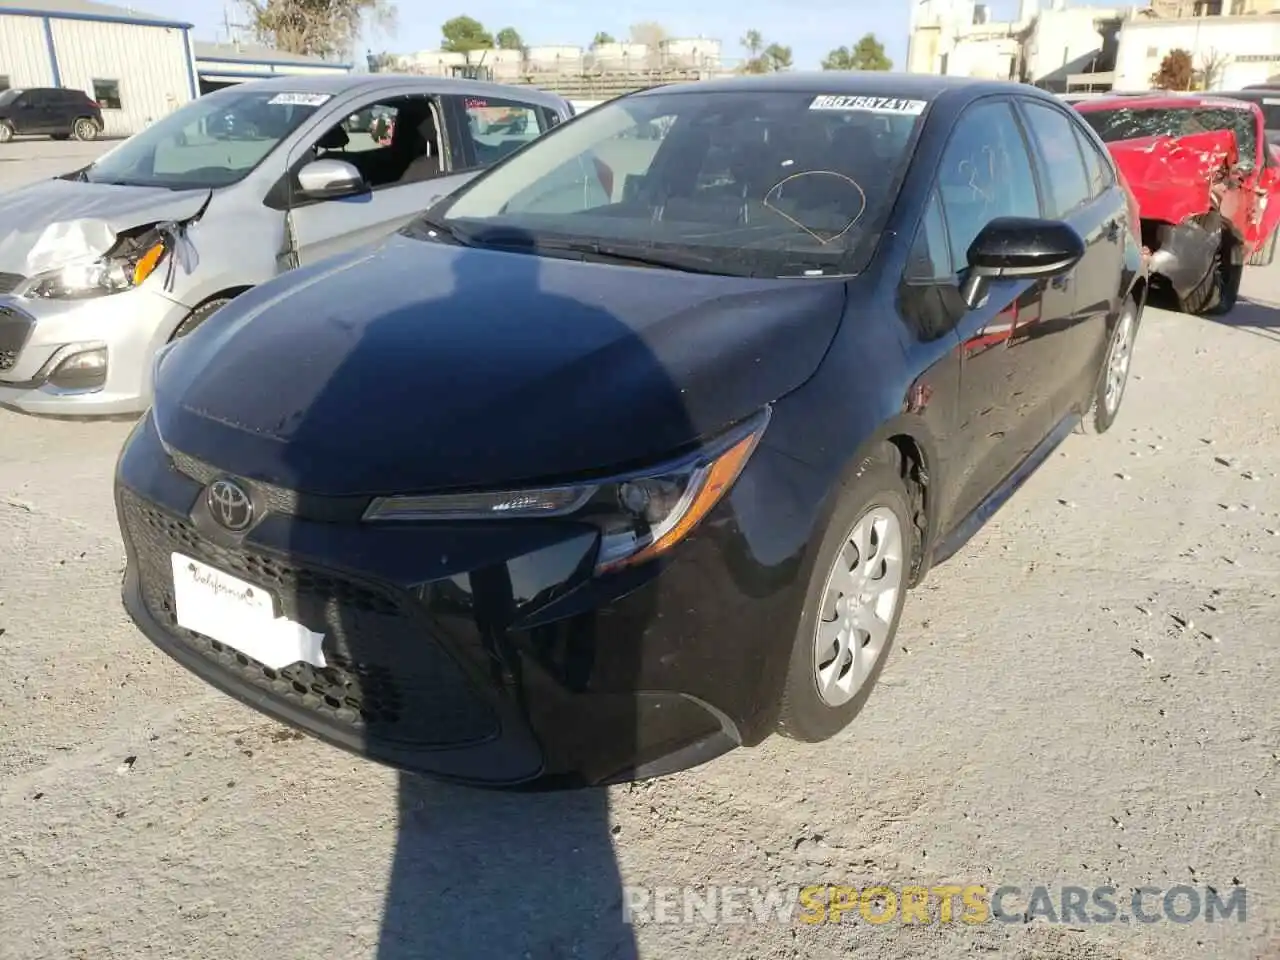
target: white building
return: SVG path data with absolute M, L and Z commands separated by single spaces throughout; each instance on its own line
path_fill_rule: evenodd
M 988 6 L 970 0 L 920 0 L 913 9 L 907 71 L 1006 80 L 1024 80 L 1054 89 L 1066 89 L 1077 76 L 1099 70 L 1114 50 L 1107 48 L 1104 26 L 1118 23 L 1127 11 L 1089 6 L 1069 6 L 1066 0 L 1052 0 L 1047 9 L 1042 9 L 1040 0 L 1021 0 L 1016 21 L 990 21 Z
M 1140 90 L 1149 87 L 1151 76 L 1157 72 L 1164 57 L 1176 48 L 1190 52 L 1197 71 L 1209 67 L 1209 88 L 1220 90 L 1238 89 L 1249 84 L 1262 83 L 1280 72 L 1280 15 L 1257 14 L 1238 16 L 1225 15 L 1168 19 L 1133 18 L 1126 21 L 1121 32 L 1116 61 L 1116 88 Z
M 101 105 L 107 135 L 129 135 L 199 95 L 191 41 L 192 24 L 144 14 L 87 0 L 0 0 L 0 87 L 63 87 L 83 90 Z
M 270 78 L 283 75 L 326 75 L 351 73 L 353 64 L 329 62 L 315 57 L 288 53 L 260 45 L 237 43 L 219 43 L 195 41 L 193 47 L 199 90 L 201 94 L 249 80 Z

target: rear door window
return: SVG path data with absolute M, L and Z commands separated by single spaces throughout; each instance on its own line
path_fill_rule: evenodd
M 1024 100 L 1023 105 L 1032 138 L 1036 143 L 1044 174 L 1040 179 L 1045 195 L 1044 216 L 1055 219 L 1065 219 L 1088 203 L 1092 195 L 1089 176 L 1071 118 L 1058 109 Z
M 535 139 L 550 127 L 544 109 L 537 105 L 512 100 L 475 96 L 452 97 L 461 107 L 463 134 L 469 142 L 473 166 L 487 167 Z

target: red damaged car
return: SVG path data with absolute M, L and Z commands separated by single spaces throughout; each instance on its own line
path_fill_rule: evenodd
M 1172 291 L 1182 311 L 1199 314 L 1222 313 L 1234 306 L 1245 264 L 1268 265 L 1274 258 L 1280 221 L 1280 148 L 1268 146 L 1262 110 L 1254 103 L 1205 95 L 1168 94 L 1139 97 L 1102 97 L 1072 104 L 1106 144 L 1138 203 L 1144 246 L 1149 255 L 1152 282 Z

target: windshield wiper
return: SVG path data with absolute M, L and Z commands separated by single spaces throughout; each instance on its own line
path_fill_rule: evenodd
M 404 227 L 401 232 L 405 235 L 417 239 L 434 239 L 443 238 L 463 246 L 476 246 L 474 240 L 466 233 L 439 220 L 421 214 Z
M 672 256 L 650 251 L 650 248 L 631 248 L 621 249 L 596 242 L 580 242 L 541 240 L 533 240 L 526 245 L 531 249 L 557 253 L 577 254 L 588 261 L 642 266 L 691 273 L 723 276 L 740 274 L 713 268 L 709 258 Z

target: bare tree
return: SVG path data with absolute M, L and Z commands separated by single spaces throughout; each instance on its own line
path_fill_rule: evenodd
M 249 14 L 251 27 L 258 40 L 286 52 L 330 58 L 350 56 L 366 22 L 371 23 L 386 33 L 394 33 L 397 17 L 393 0 L 238 0 Z
M 630 42 L 638 44 L 644 44 L 647 48 L 647 69 L 659 69 L 662 64 L 662 56 L 661 43 L 669 37 L 666 28 L 655 22 L 647 21 L 634 24 L 629 28 Z
M 1222 79 L 1226 67 L 1231 59 L 1229 55 L 1220 53 L 1215 48 L 1211 48 L 1201 54 L 1199 66 L 1195 74 L 1196 85 L 1203 90 L 1213 90 Z

